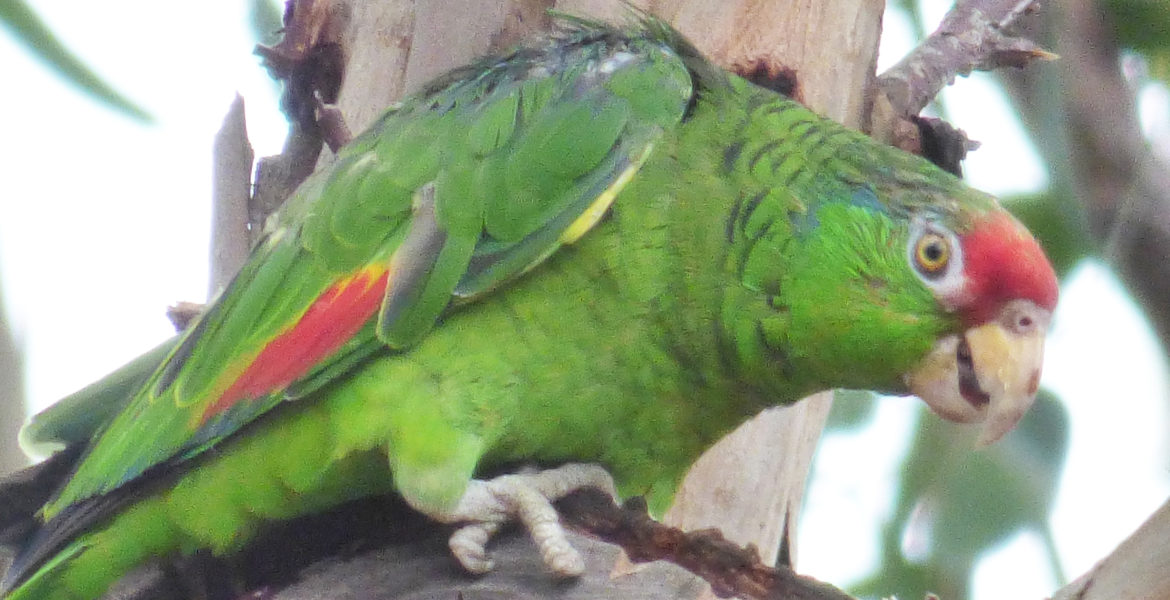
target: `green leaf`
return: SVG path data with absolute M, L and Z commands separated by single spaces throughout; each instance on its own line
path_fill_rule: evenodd
M 1146 58 L 1150 76 L 1170 86 L 1170 12 L 1165 0 L 1107 0 L 1102 4 L 1110 17 L 1108 21 L 1112 26 L 1118 42 L 1122 47 L 1138 52 Z
M 1152 50 L 1170 50 L 1170 13 L 1164 0 L 1106 0 L 1102 4 L 1110 16 L 1110 22 L 1119 43 L 1124 47 L 1144 52 Z
M 64 46 L 23 0 L 0 0 L 0 24 L 8 28 L 34 55 L 48 63 L 55 72 L 93 98 L 126 115 L 143 122 L 152 122 L 150 114 L 127 99 L 102 80 Z

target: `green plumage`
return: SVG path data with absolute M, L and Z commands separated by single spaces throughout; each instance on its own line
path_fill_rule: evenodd
M 455 72 L 392 110 L 339 154 L 334 166 L 307 182 L 281 213 L 241 274 L 115 418 L 102 425 L 71 481 L 46 509 L 51 535 L 34 538 L 8 599 L 96 597 L 118 575 L 149 557 L 207 547 L 220 554 L 240 548 L 264 522 L 323 509 L 350 498 L 397 490 L 418 507 L 451 507 L 478 470 L 508 462 L 599 462 L 613 474 L 623 495 L 646 495 L 654 511 L 664 510 L 685 470 L 702 450 L 754 412 L 830 386 L 905 391 L 902 377 L 940 338 L 960 327 L 906 260 L 912 219 L 937 220 L 960 234 L 975 215 L 1001 210 L 993 201 L 926 163 L 817 116 L 789 100 L 711 67 L 663 25 L 650 23 L 624 33 L 581 23 L 551 42 Z M 337 284 L 364 270 L 390 273 L 385 297 L 353 334 L 303 366 L 293 379 L 206 415 L 274 340 L 311 319 L 309 308 Z M 83 520 L 60 524 L 81 508 L 132 490 L 135 495 Z M 36 442 L 57 436 L 51 411 L 30 435 Z M 608 208 L 594 203 L 616 193 L 616 201 L 596 226 L 583 214 Z

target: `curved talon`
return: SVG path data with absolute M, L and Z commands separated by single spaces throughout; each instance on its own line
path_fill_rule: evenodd
M 455 509 L 449 513 L 430 515 L 440 521 L 466 523 L 453 533 L 449 540 L 449 548 L 464 568 L 473 573 L 480 574 L 490 571 L 495 564 L 487 556 L 486 544 L 505 522 L 513 518 L 523 523 L 539 550 L 545 564 L 560 577 L 577 577 L 585 571 L 585 561 L 569 542 L 552 502 L 576 490 L 590 487 L 600 489 L 616 498 L 616 489 L 612 479 L 604 469 L 596 465 L 569 464 L 558 468 L 537 472 L 505 475 L 486 481 L 472 479 Z
M 494 567 L 494 561 L 487 557 L 486 545 L 489 540 L 500 528 L 501 522 L 489 522 L 487 523 L 475 523 L 461 527 L 454 532 L 449 539 L 449 547 L 455 557 L 468 572 L 479 575 L 491 571 Z
M 578 576 L 584 572 L 584 560 L 568 541 L 566 534 L 559 521 L 559 516 L 549 501 L 560 496 L 546 495 L 547 490 L 541 490 L 534 486 L 528 486 L 521 480 L 500 478 L 489 483 L 498 494 L 497 498 L 506 503 L 518 519 L 525 525 L 538 548 L 546 565 L 558 575 L 566 577 Z M 527 476 L 514 475 L 509 477 L 522 478 Z

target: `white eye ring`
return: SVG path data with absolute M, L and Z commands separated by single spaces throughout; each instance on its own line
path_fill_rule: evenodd
M 953 232 L 939 223 L 916 217 L 912 221 L 907 247 L 907 261 L 911 268 L 927 286 L 941 298 L 955 298 L 964 285 L 964 269 L 962 249 L 959 239 Z

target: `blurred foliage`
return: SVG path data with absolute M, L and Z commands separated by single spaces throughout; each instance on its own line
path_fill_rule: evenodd
M 923 598 L 928 591 L 948 600 L 968 598 L 969 577 L 981 555 L 1022 531 L 1034 531 L 1045 541 L 1052 539 L 1046 522 L 1067 448 L 1067 415 L 1062 405 L 1051 393 L 1041 390 L 1035 405 L 1018 428 L 992 447 L 974 453 L 972 430 L 940 420 L 923 410 L 913 444 L 905 460 L 895 502 L 895 512 L 882 530 L 880 563 L 871 576 L 851 587 L 851 592 L 863 597 Z M 1063 579 L 1051 544 L 1047 544 L 1052 569 Z
M 850 587 L 850 592 L 862 598 L 923 598 L 928 591 L 948 600 L 968 598 L 969 577 L 981 556 L 1020 532 L 1033 531 L 1044 542 L 1053 573 L 1061 580 L 1065 579 L 1052 544 L 1052 534 L 1047 522 L 1067 448 L 1068 416 L 1063 406 L 1051 392 L 1041 389 L 1033 408 L 1012 433 L 990 448 L 974 452 L 974 429 L 944 421 L 921 408 L 914 440 L 904 460 L 892 515 L 882 528 L 879 562 L 869 576 Z M 826 429 L 846 430 L 865 425 L 871 419 L 878 396 L 869 392 L 837 391 Z
M 920 39 L 927 34 L 925 21 L 919 4 L 919 0 L 894 0 L 891 4 L 903 13 L 909 20 L 914 34 Z
M 149 122 L 153 119 L 146 111 L 129 100 L 105 82 L 59 41 L 55 35 L 23 0 L 0 0 L 0 24 L 8 29 L 31 53 L 47 63 L 51 70 L 95 100 L 139 121 Z
M 1102 0 L 1101 4 L 1109 16 L 1118 42 L 1122 47 L 1140 54 L 1146 60 L 1150 75 L 1166 84 L 1170 84 L 1170 4 L 1165 0 Z

